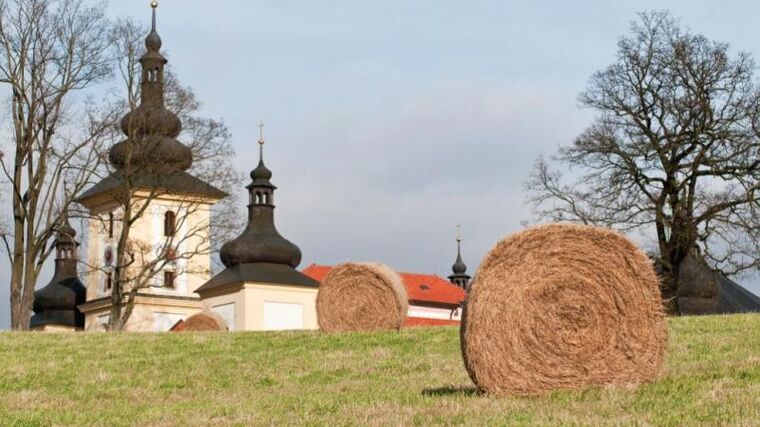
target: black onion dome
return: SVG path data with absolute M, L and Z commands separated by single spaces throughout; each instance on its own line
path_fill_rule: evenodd
M 154 27 L 148 35 L 145 40 L 145 44 L 146 48 L 150 51 L 159 51 L 162 45 L 162 41 L 160 36 Z
M 264 164 L 262 159 L 257 166 L 250 174 L 251 179 L 255 181 L 260 180 L 270 180 L 272 176 L 272 172 Z
M 84 317 L 77 307 L 86 301 L 86 289 L 77 276 L 77 267 L 76 249 L 77 243 L 75 239 L 76 232 L 68 221 L 68 216 L 65 211 L 58 226 L 55 244 L 57 255 L 55 262 L 55 273 L 49 284 L 35 292 L 35 297 L 33 307 L 34 314 L 30 322 L 30 327 L 41 327 L 47 325 L 67 326 L 79 328 L 84 328 Z
M 297 246 L 280 235 L 274 227 L 261 226 L 262 224 L 253 223 L 249 225 L 240 236 L 224 244 L 220 250 L 220 258 L 226 267 L 231 267 L 239 264 L 260 263 L 283 264 L 295 268 L 300 264 L 302 255 L 300 250 Z
M 110 163 L 118 169 L 124 169 L 131 165 L 136 171 L 152 174 L 170 174 L 184 171 L 192 167 L 192 154 L 191 149 L 175 139 L 182 131 L 182 124 L 177 115 L 167 109 L 164 104 L 164 90 L 163 77 L 166 60 L 159 52 L 162 44 L 161 39 L 156 29 L 156 3 L 153 2 L 153 23 L 151 31 L 144 41 L 147 50 L 140 60 L 142 68 L 141 93 L 141 102 L 139 106 L 125 115 L 120 124 L 121 130 L 128 138 L 112 146 L 109 155 Z
M 300 250 L 297 246 L 280 235 L 274 224 L 274 210 L 273 195 L 276 188 L 270 181 L 272 173 L 265 165 L 263 159 L 263 138 L 259 141 L 260 147 L 260 159 L 256 168 L 252 170 L 250 174 L 252 181 L 247 187 L 251 200 L 248 206 L 249 214 L 247 227 L 240 236 L 224 244 L 220 250 L 220 257 L 225 266 L 230 267 L 241 264 L 264 263 L 287 265 L 294 268 L 300 264 L 302 255 Z
M 49 284 L 35 292 L 35 300 L 33 306 L 34 313 L 39 313 L 51 311 L 68 310 L 75 311 L 77 306 L 85 301 L 86 289 L 79 279 L 75 277 L 58 281 L 55 277 Z
M 456 274 L 463 274 L 466 272 L 467 268 L 461 257 L 461 254 L 458 254 L 457 258 L 455 262 L 452 267 L 452 271 Z

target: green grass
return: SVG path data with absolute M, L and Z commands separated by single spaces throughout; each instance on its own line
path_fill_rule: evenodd
M 166 334 L 78 334 L 0 333 L 0 425 L 294 425 L 460 425 L 760 425 L 760 315 L 727 316 L 674 318 L 669 321 L 670 341 L 666 367 L 660 380 L 633 390 L 596 388 L 575 392 L 557 392 L 540 398 L 497 398 L 476 394 L 461 362 L 457 328 L 410 329 L 401 332 L 331 335 L 309 332 L 275 333 Z

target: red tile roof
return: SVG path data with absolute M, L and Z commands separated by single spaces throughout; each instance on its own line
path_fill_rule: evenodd
M 443 326 L 460 325 L 460 320 L 437 319 L 414 317 L 407 317 L 404 322 L 403 327 L 415 327 L 438 326 Z
M 402 278 L 408 294 L 409 302 L 432 303 L 450 305 L 459 305 L 465 298 L 465 291 L 437 275 L 432 275 L 408 273 L 399 273 Z M 321 282 L 327 274 L 333 268 L 330 266 L 312 264 L 304 269 L 302 273 L 320 282 Z

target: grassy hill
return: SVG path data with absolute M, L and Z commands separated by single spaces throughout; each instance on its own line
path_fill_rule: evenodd
M 557 392 L 541 398 L 494 398 L 476 394 L 461 362 L 457 328 L 410 329 L 397 333 L 327 335 L 309 332 L 273 333 L 167 334 L 0 334 L 0 424 L 9 425 L 169 425 L 272 424 L 353 425 L 508 424 L 542 425 L 551 424 L 616 425 L 760 425 L 760 314 L 670 319 L 670 353 L 661 380 L 635 390 L 591 389 L 579 392 Z

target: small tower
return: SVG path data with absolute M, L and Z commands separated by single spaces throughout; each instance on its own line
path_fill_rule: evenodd
M 78 250 L 79 244 L 75 241 L 76 232 L 70 224 L 65 211 L 58 225 L 56 239 L 54 243 L 56 251 L 54 276 L 49 284 L 35 292 L 34 311 L 30 325 L 33 330 L 52 331 L 69 331 L 82 330 L 84 326 L 84 317 L 77 307 L 86 301 L 86 289 L 79 279 L 77 270 Z
M 451 283 L 463 289 L 467 290 L 471 276 L 467 275 L 466 272 L 467 268 L 461 257 L 461 242 L 462 240 L 461 235 L 458 230 L 457 237 L 457 257 L 455 262 L 452 267 L 453 274 L 448 277 Z M 459 231 L 459 226 L 457 226 L 457 227 Z
M 261 134 L 258 142 L 260 158 L 257 166 L 250 174 L 252 181 L 246 188 L 249 194 L 248 213 L 248 225 L 238 237 L 224 244 L 220 250 L 220 257 L 226 268 L 196 290 L 203 302 L 204 307 L 219 314 L 233 330 L 317 329 L 317 322 L 315 305 L 319 283 L 295 269 L 301 261 L 301 250 L 294 244 L 280 235 L 274 224 L 274 192 L 277 188 L 271 182 L 272 173 L 265 165 L 263 159 L 264 138 Z
M 249 193 L 248 216 L 248 225 L 241 235 L 235 239 L 224 244 L 220 251 L 220 257 L 226 268 L 241 264 L 267 263 L 288 266 L 293 269 L 298 266 L 301 260 L 301 251 L 297 246 L 280 235 L 274 224 L 274 191 L 278 188 L 270 182 L 273 173 L 265 166 L 263 159 L 263 152 L 264 140 L 262 134 L 258 140 L 260 159 L 257 166 L 250 174 L 252 182 L 246 187 Z

